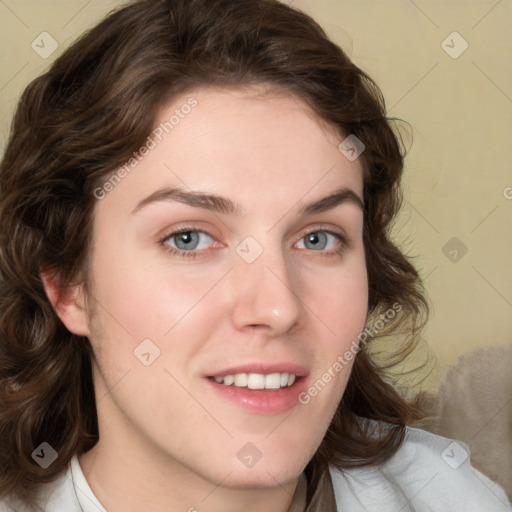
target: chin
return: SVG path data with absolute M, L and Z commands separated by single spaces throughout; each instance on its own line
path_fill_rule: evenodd
M 230 475 L 222 484 L 223 487 L 235 490 L 270 489 L 279 487 L 284 485 L 298 477 L 303 470 L 303 468 L 299 468 L 296 470 L 292 470 L 289 468 L 285 471 L 274 472 L 270 474 L 265 471 L 256 473 L 248 471 L 239 471 Z
M 237 460 L 233 462 L 232 466 L 227 472 L 231 471 L 231 473 L 222 484 L 223 487 L 235 490 L 247 490 L 257 488 L 275 488 L 284 485 L 298 477 L 303 471 L 309 461 L 307 460 L 297 460 L 291 461 L 290 459 L 277 461 L 274 459 L 264 463 L 263 458 L 251 467 L 245 467 Z

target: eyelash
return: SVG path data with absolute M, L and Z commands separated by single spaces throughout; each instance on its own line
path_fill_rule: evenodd
M 176 236 L 182 233 L 193 232 L 199 232 L 204 233 L 213 238 L 213 236 L 206 232 L 206 231 L 191 227 L 184 227 L 177 230 L 171 232 L 162 239 L 161 238 L 160 243 L 163 247 L 166 252 L 178 257 L 194 259 L 198 256 L 200 252 L 208 252 L 208 249 L 200 251 L 195 250 L 193 251 L 183 251 L 175 248 L 165 243 L 170 237 Z
M 163 247 L 164 251 L 174 256 L 193 259 L 206 252 L 209 252 L 209 249 L 186 251 L 177 249 L 165 243 L 170 238 L 178 235 L 182 233 L 193 232 L 198 232 L 206 234 L 213 239 L 213 236 L 207 232 L 203 230 L 191 227 L 184 227 L 171 232 L 161 239 L 159 242 Z M 308 235 L 316 233 L 327 233 L 333 236 L 339 240 L 340 244 L 336 249 L 328 251 L 309 251 L 312 252 L 318 252 L 320 257 L 331 257 L 340 256 L 345 251 L 349 244 L 345 236 L 340 233 L 335 232 L 328 229 L 317 228 L 303 233 L 299 240 L 303 240 Z M 303 251 L 308 249 L 299 249 Z

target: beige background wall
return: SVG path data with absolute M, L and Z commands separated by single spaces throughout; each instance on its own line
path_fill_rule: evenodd
M 415 261 L 425 280 L 433 307 L 432 315 L 424 335 L 439 364 L 425 385 L 434 387 L 441 372 L 461 354 L 480 346 L 510 344 L 512 340 L 512 152 L 512 2 L 492 0 L 436 1 L 403 0 L 289 0 L 288 2 L 312 14 L 361 67 L 369 73 L 383 89 L 390 115 L 405 119 L 412 125 L 414 136 L 413 145 L 406 162 L 405 208 L 394 233 Z M 0 0 L 0 144 L 2 148 L 16 101 L 25 85 L 44 70 L 55 56 L 85 29 L 121 2 L 92 0 Z M 45 59 L 31 47 L 32 41 L 42 56 L 51 50 L 52 41 L 41 32 L 48 32 L 60 47 Z

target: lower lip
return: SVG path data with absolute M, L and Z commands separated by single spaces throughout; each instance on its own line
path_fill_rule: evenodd
M 219 394 L 224 398 L 234 403 L 245 410 L 261 414 L 275 414 L 284 412 L 289 410 L 300 403 L 298 397 L 306 388 L 306 377 L 298 377 L 291 386 L 274 390 L 255 390 L 243 387 L 230 386 L 218 383 L 213 379 L 209 378 L 205 378 L 208 384 Z

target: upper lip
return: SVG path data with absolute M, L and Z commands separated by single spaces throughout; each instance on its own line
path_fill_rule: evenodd
M 232 375 L 242 373 L 255 373 L 260 374 L 285 373 L 294 374 L 298 377 L 308 376 L 309 372 L 306 367 L 292 363 L 284 362 L 282 363 L 274 363 L 270 364 L 262 363 L 249 363 L 235 366 L 214 372 L 215 373 L 208 374 L 209 377 L 220 377 L 228 375 Z

